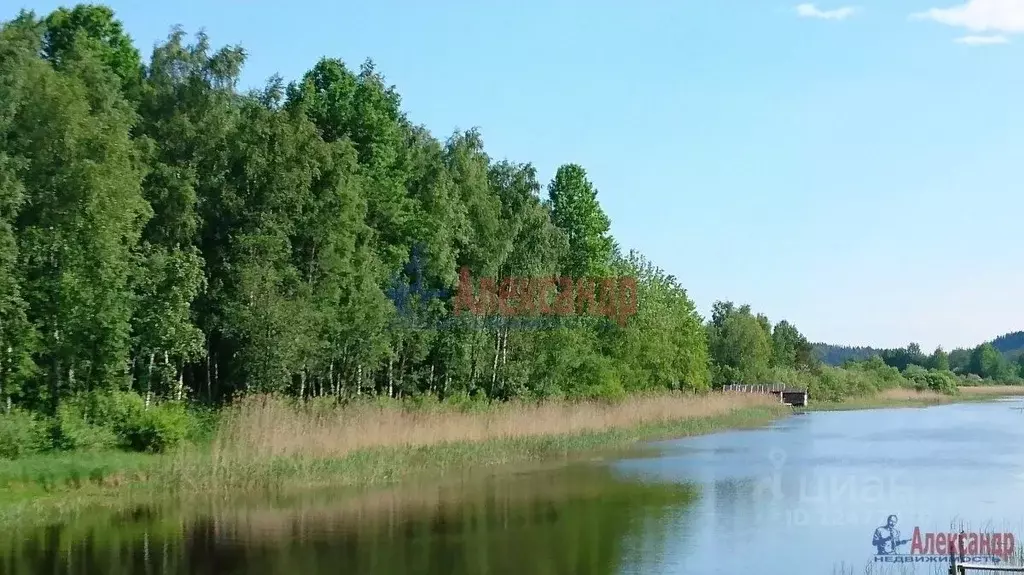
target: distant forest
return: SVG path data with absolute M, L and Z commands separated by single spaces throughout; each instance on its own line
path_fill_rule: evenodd
M 990 349 L 999 355 L 999 362 L 991 361 L 990 371 L 1014 371 L 1013 365 L 1019 363 L 1024 352 L 1024 330 L 1005 334 L 971 349 L 956 348 L 948 353 L 949 369 L 957 373 L 967 374 L 975 373 L 983 378 L 985 369 L 981 364 L 981 357 L 986 355 L 991 356 Z M 882 358 L 886 363 L 903 369 L 911 364 L 930 368 L 929 358 L 944 354 L 940 348 L 930 356 L 923 354 L 918 345 L 913 343 L 904 348 L 888 349 L 865 346 L 845 346 L 822 343 L 813 343 L 815 358 L 828 365 L 840 366 L 850 361 L 863 361 L 875 356 Z M 972 369 L 972 355 L 975 359 Z

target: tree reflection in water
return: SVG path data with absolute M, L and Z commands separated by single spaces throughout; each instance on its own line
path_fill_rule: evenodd
M 560 469 L 491 476 L 482 480 L 372 492 L 353 497 L 319 493 L 242 502 L 155 506 L 119 512 L 89 512 L 63 524 L 40 528 L 8 530 L 0 544 L 0 572 L 9 573 L 87 574 L 166 573 L 195 574 L 260 573 L 405 574 L 411 573 L 470 574 L 612 574 L 637 559 L 637 552 L 659 554 L 666 540 L 666 515 L 690 503 L 696 492 L 689 486 L 644 483 L 617 476 L 607 468 L 590 466 L 571 466 Z

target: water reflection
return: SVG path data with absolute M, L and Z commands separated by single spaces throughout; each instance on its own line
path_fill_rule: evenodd
M 514 474 L 498 473 L 441 484 L 367 493 L 357 497 L 328 493 L 137 510 L 121 514 L 91 514 L 59 526 L 6 534 L 0 541 L 0 573 L 177 573 L 506 574 L 745 574 L 770 575 L 860 573 L 873 564 L 872 533 L 895 513 L 901 533 L 959 531 L 963 522 L 985 532 L 1010 532 L 1024 542 L 1024 416 L 1010 403 L 943 405 L 927 409 L 816 413 L 793 417 L 765 429 L 731 432 L 667 442 L 628 456 Z M 871 573 L 933 573 L 935 564 L 877 570 Z M 697 499 L 686 484 L 699 487 Z
M 178 506 L 138 509 L 123 513 L 89 514 L 67 523 L 26 532 L 7 533 L 0 552 L 0 572 L 9 573 L 77 574 L 82 573 L 186 573 L 190 574 L 261 573 L 405 574 L 409 573 L 496 574 L 618 573 L 627 565 L 658 556 L 667 539 L 665 517 L 691 502 L 695 491 L 678 484 L 653 484 L 621 478 L 605 466 L 577 465 L 562 469 L 493 476 L 479 480 L 368 493 L 355 498 L 322 493 L 252 502 L 190 504 L 191 513 Z
M 901 409 L 806 414 L 786 420 L 767 429 L 718 434 L 661 443 L 661 456 L 621 461 L 618 468 L 635 476 L 698 483 L 703 497 L 667 529 L 675 535 L 661 564 L 647 572 L 672 573 L 787 575 L 794 573 L 832 574 L 841 564 L 860 573 L 873 564 L 872 532 L 891 514 L 898 514 L 902 530 L 908 538 L 914 530 L 943 532 L 962 522 L 984 531 L 1011 532 L 1024 541 L 1024 500 L 1018 496 L 1024 483 L 1024 419 L 1011 402 L 941 406 L 925 409 Z M 932 568 L 918 565 L 903 570 L 912 573 L 932 573 Z

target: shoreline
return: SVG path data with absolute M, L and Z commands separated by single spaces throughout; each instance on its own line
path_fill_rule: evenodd
M 206 448 L 162 455 L 127 453 L 62 453 L 0 462 L 0 480 L 9 486 L 0 490 L 0 519 L 6 524 L 37 524 L 62 520 L 90 507 L 116 508 L 170 498 L 184 499 L 236 494 L 280 493 L 321 488 L 360 489 L 383 487 L 415 480 L 440 479 L 471 470 L 513 468 L 529 464 L 568 462 L 635 450 L 640 443 L 762 427 L 797 413 L 898 408 L 917 408 L 1024 396 L 1024 388 L 963 388 L 954 396 L 908 390 L 890 390 L 875 396 L 794 408 L 772 402 L 742 406 L 712 415 L 646 422 L 631 426 L 578 431 L 574 433 L 446 442 L 414 446 L 383 446 L 356 450 L 344 456 L 332 458 L 290 457 L 240 458 Z
M 1014 386 L 981 386 L 969 387 L 960 387 L 958 395 L 950 395 L 927 391 L 922 392 L 898 389 L 884 391 L 874 396 L 850 398 L 839 402 L 825 402 L 817 404 L 813 403 L 802 411 L 811 412 L 863 410 L 897 408 L 921 408 L 963 403 L 985 402 L 1014 397 L 1024 397 L 1024 387 Z

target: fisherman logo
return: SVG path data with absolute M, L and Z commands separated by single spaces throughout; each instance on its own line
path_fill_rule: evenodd
M 876 555 L 891 555 L 899 553 L 899 548 L 910 541 L 906 539 L 900 539 L 900 532 L 897 528 L 898 518 L 896 515 L 889 515 L 885 524 L 875 529 L 872 540 L 872 544 L 876 549 Z
M 974 563 L 999 563 L 1009 558 L 1015 548 L 1015 536 L 1011 533 L 968 533 L 964 531 L 957 532 L 923 532 L 915 525 L 911 539 L 903 539 L 898 526 L 898 517 L 894 514 L 888 516 L 885 523 L 874 530 L 871 543 L 875 550 L 875 562 L 908 563 L 926 562 L 931 563 L 948 562 L 952 556 L 959 560 Z M 902 549 L 910 542 L 909 554 L 904 553 Z

